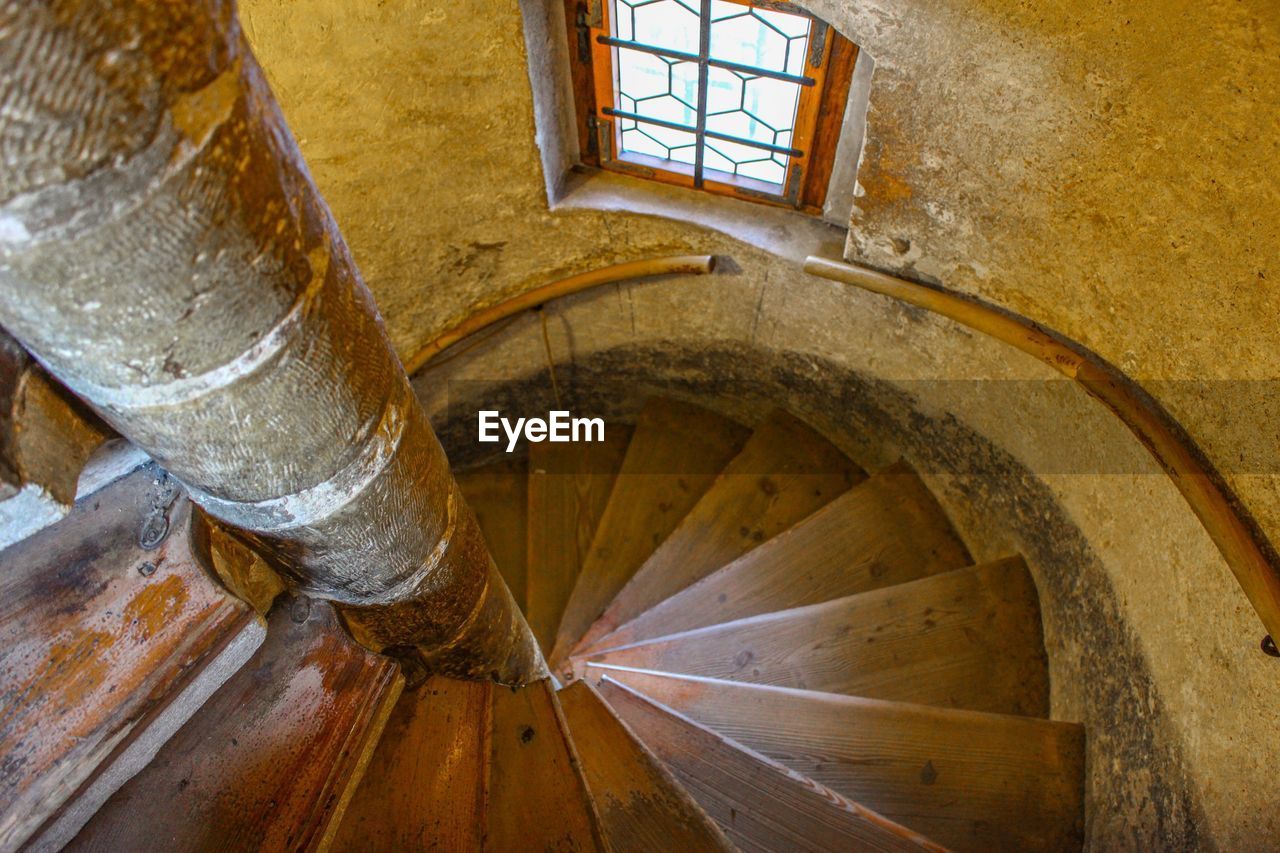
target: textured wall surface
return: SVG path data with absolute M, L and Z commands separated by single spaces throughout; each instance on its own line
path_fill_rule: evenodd
M 308 0 L 284 4 L 269 0 L 251 0 L 241 5 L 242 22 L 312 171 L 377 298 L 393 341 L 403 356 L 479 305 L 617 258 L 680 252 L 724 244 L 668 223 L 584 212 L 559 214 L 549 211 L 537 145 L 521 17 L 515 2 L 410 0 L 383 4 Z
M 1280 833 L 1272 792 L 1280 669 L 1257 651 L 1260 627 L 1228 571 L 1165 477 L 1144 470 L 1142 450 L 1089 400 L 1063 401 L 1020 356 L 928 317 L 803 276 L 784 249 L 804 241 L 990 297 L 1079 339 L 1148 384 L 1217 462 L 1275 540 L 1280 538 L 1280 491 L 1273 476 L 1280 398 L 1265 381 L 1277 378 L 1276 271 L 1279 188 L 1273 165 L 1280 142 L 1280 14 L 1269 0 L 1151 3 L 877 0 L 810 3 L 876 58 L 859 197 L 847 241 L 755 207 L 737 216 L 773 254 L 655 215 L 587 210 L 590 191 L 575 191 L 551 211 L 539 152 L 520 11 L 514 2 L 352 4 L 329 0 L 244 0 L 241 18 L 305 155 L 378 301 L 397 349 L 405 356 L 472 309 L 564 275 L 623 259 L 696 250 L 733 256 L 712 279 L 609 288 L 587 301 L 600 315 L 589 324 L 552 319 L 558 357 L 705 339 L 743 356 L 761 378 L 780 363 L 851 372 L 871 387 L 885 380 L 920 413 L 851 421 L 916 427 L 937 438 L 979 437 L 970 455 L 1011 479 L 951 489 L 955 512 L 973 502 L 971 523 L 991 548 L 1025 550 L 1046 596 L 1057 714 L 1086 722 L 1091 731 L 1092 840 L 1105 849 L 1156 844 L 1250 849 Z M 541 336 L 529 325 L 526 346 L 495 350 L 522 371 L 540 358 Z M 939 382 L 972 378 L 1032 380 L 1023 385 Z M 927 463 L 926 447 L 903 438 L 900 451 Z M 813 414 L 839 427 L 839 411 Z
M 1280 478 L 1260 476 L 1280 473 L 1280 325 L 1275 324 L 1280 274 L 1280 180 L 1273 166 L 1280 157 L 1280 8 L 1270 0 L 1178 0 L 1133 4 L 1080 0 L 1049 4 L 999 0 L 811 0 L 810 9 L 826 16 L 876 58 L 866 154 L 859 173 L 865 194 L 857 200 L 848 246 L 850 258 L 943 281 L 951 287 L 984 295 L 1078 339 L 1148 385 L 1211 455 L 1271 531 L 1280 533 Z

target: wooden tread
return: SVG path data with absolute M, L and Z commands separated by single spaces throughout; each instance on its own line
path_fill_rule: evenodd
M 825 438 L 791 415 L 779 410 L 772 413 L 757 427 L 741 450 L 670 536 L 650 556 L 575 647 L 574 655 L 593 647 L 600 638 L 688 586 L 797 523 L 864 479 L 866 474 Z
M 608 648 L 755 615 L 817 603 L 906 582 L 970 565 L 972 560 L 942 510 L 919 477 L 902 461 L 871 477 L 804 520 L 651 609 L 599 641 L 598 648 Z
M 1022 558 L 1012 558 L 845 598 L 694 630 L 590 655 L 586 660 L 637 668 L 990 712 L 1045 717 L 1048 713 L 1048 677 L 1036 591 Z
M 650 554 L 672 533 L 746 441 L 749 431 L 741 425 L 694 405 L 668 399 L 655 398 L 647 401 L 639 416 L 620 471 L 560 623 L 549 661 L 553 671 Z
M 447 850 L 479 850 L 484 842 L 486 787 L 488 771 L 492 683 L 464 681 L 435 676 L 417 688 L 403 693 L 389 719 L 369 766 L 347 809 L 334 843 L 334 851 L 365 853 L 436 849 Z
M 718 822 L 733 844 L 746 851 L 811 850 L 943 850 L 924 837 L 881 816 L 778 763 L 680 715 L 606 676 L 599 683 L 599 692 L 629 727 L 667 766 L 708 815 Z
M 585 559 L 623 459 L 630 435 L 629 428 L 614 426 L 607 429 L 604 441 L 589 443 L 529 443 L 527 570 L 525 612 L 528 622 L 544 653 L 550 650 L 563 612 Z
M 347 637 L 330 604 L 301 598 L 280 600 L 268 618 L 267 640 L 246 666 L 233 676 L 158 753 L 153 761 L 114 794 L 67 847 L 71 850 L 313 850 L 324 846 L 339 818 L 401 689 L 402 678 L 395 662 L 359 647 Z
M 583 772 L 599 814 L 602 831 L 611 851 L 643 853 L 656 850 L 730 851 L 734 849 L 723 834 L 655 756 L 623 724 L 587 682 L 579 681 L 557 693 L 583 768 Z
M 523 607 L 526 599 L 527 549 L 527 493 L 528 483 L 527 460 L 523 457 L 510 461 L 502 461 L 456 473 L 455 478 L 462 494 L 474 513 L 496 564 L 515 601 Z
M 898 823 L 911 827 L 957 851 L 1018 850 L 1054 851 L 1081 850 L 1083 828 L 1084 731 L 1080 725 L 1029 718 L 957 710 L 644 671 L 590 667 L 591 679 L 605 674 L 669 708 L 783 764 Z
M 148 464 L 77 503 L 66 518 L 0 553 L 0 757 L 0 849 L 16 849 L 49 819 L 40 836 L 66 841 L 122 783 L 138 770 L 220 685 L 247 661 L 264 638 L 262 623 L 249 607 L 223 590 L 200 565 L 190 543 L 192 507 L 173 481 Z M 151 549 L 139 544 L 144 527 Z
M 606 850 L 596 812 L 548 678 L 520 689 L 494 687 L 492 702 L 491 747 L 485 850 L 499 851 L 531 850 L 577 851 Z

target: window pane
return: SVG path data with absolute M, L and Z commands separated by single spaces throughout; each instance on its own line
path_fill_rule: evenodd
M 699 0 L 615 0 L 613 7 L 613 29 L 616 37 L 658 47 L 690 53 L 698 54 L 700 39 L 699 23 L 700 5 Z
M 707 169 L 743 177 L 747 177 L 773 184 L 781 191 L 785 178 L 785 163 L 787 159 L 784 155 L 774 155 L 762 150 L 721 140 L 707 139 L 704 164 Z M 715 179 L 715 175 L 708 175 L 710 179 Z
M 710 41 L 710 57 L 726 61 L 781 72 L 798 74 L 803 71 L 808 43 L 809 19 L 805 17 L 749 7 L 723 0 L 712 0 L 712 23 Z
M 616 51 L 618 109 L 689 126 L 696 125 L 698 72 L 697 63 L 672 60 L 639 51 L 620 48 Z
M 797 84 L 769 78 L 755 78 L 746 81 L 744 105 L 745 111 L 762 124 L 778 132 L 787 131 L 793 129 L 801 87 Z
M 793 14 L 772 10 L 758 8 L 753 11 L 760 19 L 789 38 L 804 37 L 808 35 L 811 20 L 805 16 Z
M 725 113 L 740 109 L 743 105 L 744 89 L 744 75 L 711 66 L 709 70 L 707 101 L 708 113 Z
M 787 159 L 779 154 L 764 159 L 752 160 L 739 165 L 739 175 L 778 185 L 780 191 L 785 180 L 785 166 L 779 161 Z
M 775 145 L 789 145 L 790 132 L 793 128 L 801 87 L 797 84 L 712 67 L 709 72 L 708 107 L 707 129 L 713 131 Z
M 703 65 L 706 87 L 706 131 L 770 146 L 790 147 L 803 86 L 766 77 L 750 71 L 735 71 Z M 805 72 L 812 20 L 806 15 L 753 7 L 724 0 L 710 0 L 708 57 L 744 67 L 797 75 Z M 657 56 L 643 50 L 614 47 L 615 108 L 654 120 L 692 129 L 698 125 L 699 63 Z M 699 54 L 702 0 L 610 0 L 614 36 L 656 48 Z M 789 163 L 788 155 L 708 136 L 701 144 L 702 158 L 710 180 L 751 179 L 755 188 L 782 193 Z M 699 141 L 691 131 L 618 117 L 618 156 L 632 155 L 637 162 L 653 165 L 646 157 L 692 166 L 698 161 Z M 691 172 L 682 166 L 675 171 Z
M 658 158 L 693 165 L 696 157 L 696 138 L 693 133 L 675 130 L 647 124 L 624 120 L 619 125 L 621 132 L 621 152 L 643 154 Z

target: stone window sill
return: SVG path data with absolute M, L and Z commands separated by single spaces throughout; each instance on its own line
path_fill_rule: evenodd
M 758 204 L 638 179 L 610 172 L 580 167 L 566 176 L 552 210 L 595 210 L 653 216 L 704 227 L 798 264 L 810 255 L 842 257 L 848 230 L 795 210 Z

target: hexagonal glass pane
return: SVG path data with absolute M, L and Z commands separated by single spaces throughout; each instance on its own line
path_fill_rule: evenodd
M 710 14 L 712 22 L 722 21 L 731 18 L 750 14 L 750 8 L 740 3 L 727 2 L 727 0 L 712 0 Z
M 708 76 L 707 107 L 708 113 L 721 113 L 737 110 L 742 107 L 743 95 L 743 76 L 736 73 L 715 67 L 710 67 Z
M 670 149 L 659 141 L 634 125 L 621 131 L 621 152 L 626 153 L 633 153 L 644 154 L 663 159 L 669 159 Z
M 706 152 L 703 165 L 708 169 L 744 177 L 749 177 L 776 185 L 780 189 L 785 179 L 786 155 L 775 155 L 760 149 L 719 139 L 708 139 L 706 143 Z M 713 175 L 708 175 L 712 180 L 717 178 Z
M 809 21 L 806 17 L 750 8 L 723 0 L 713 0 L 710 42 L 710 57 L 724 61 L 781 72 L 794 73 L 798 69 L 803 69 L 803 57 L 808 43 Z
M 679 146 L 671 148 L 671 159 L 676 162 L 686 164 L 691 166 L 695 164 L 696 158 L 696 144 L 690 140 L 689 144 Z
M 774 158 L 769 158 L 750 161 L 740 164 L 738 172 L 740 176 L 754 179 L 777 185 L 781 188 L 785 180 L 785 166 L 781 164 Z
M 755 8 L 752 13 L 767 25 L 777 30 L 789 38 L 804 37 L 808 35 L 811 21 L 806 16 L 759 8 Z
M 749 78 L 745 82 L 743 104 L 726 104 L 726 109 L 708 111 L 707 126 L 709 130 L 770 144 L 785 144 L 778 142 L 779 134 L 785 133 L 789 140 L 799 99 L 800 87 L 796 84 L 765 78 Z M 710 90 L 729 88 L 730 81 L 741 81 L 742 74 L 712 67 L 709 72 Z
M 679 62 L 671 61 L 670 94 L 688 106 L 690 110 L 697 111 L 699 67 L 696 62 Z
M 661 159 L 690 164 L 695 163 L 696 151 L 696 137 L 692 133 L 670 129 L 644 123 L 627 122 L 622 126 L 621 137 L 621 152 L 644 154 Z
M 705 148 L 704 159 L 704 167 L 706 170 L 722 172 L 728 175 L 735 175 L 736 164 L 731 160 L 719 152 L 715 147 L 718 143 L 713 141 Z
M 696 110 L 683 103 L 677 99 L 668 95 L 661 97 L 638 101 L 636 111 L 639 115 L 691 127 L 695 126 L 697 122 Z
M 777 131 L 793 129 L 801 88 L 798 84 L 768 78 L 755 78 L 747 81 L 745 87 L 744 108 L 746 112 L 759 121 Z
M 695 0 L 615 0 L 613 7 L 613 30 L 616 37 L 658 47 L 695 54 L 699 51 L 700 34 L 699 3 Z
M 797 76 L 804 76 L 807 72 L 807 53 L 809 48 L 808 38 L 792 40 L 787 59 L 786 72 Z
M 638 51 L 619 49 L 617 67 L 618 78 L 617 105 L 622 110 L 691 126 L 696 124 L 698 73 L 697 62 L 678 62 Z
M 708 116 L 706 128 L 710 131 L 769 144 L 774 144 L 774 132 L 760 124 L 741 111 L 736 111 L 730 113 Z
M 671 66 L 660 58 L 644 52 L 618 48 L 615 69 L 618 94 L 636 102 L 669 94 L 671 82 Z

